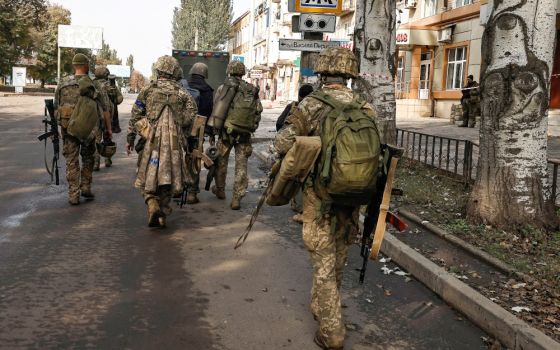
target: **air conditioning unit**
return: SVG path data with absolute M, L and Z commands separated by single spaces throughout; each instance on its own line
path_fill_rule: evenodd
M 404 2 L 405 6 L 403 6 L 407 9 L 415 9 L 417 5 L 417 0 L 405 0 Z
M 438 42 L 440 42 L 447 43 L 452 41 L 453 28 L 451 27 L 447 27 L 449 28 L 445 28 L 438 31 Z

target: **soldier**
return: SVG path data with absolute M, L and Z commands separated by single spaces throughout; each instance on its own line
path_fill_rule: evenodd
M 345 336 L 345 327 L 342 319 L 340 290 L 343 271 L 347 258 L 348 249 L 352 239 L 358 232 L 359 206 L 348 206 L 326 201 L 317 188 L 318 174 L 312 174 L 304 186 L 303 231 L 303 241 L 311 256 L 314 272 L 311 307 L 312 313 L 320 325 L 314 340 L 322 349 L 342 349 Z M 320 75 L 320 89 L 302 100 L 289 115 L 283 128 L 278 132 L 274 144 L 276 150 L 280 156 L 285 155 L 294 143 L 296 136 L 321 136 L 325 116 L 333 109 L 333 105 L 347 106 L 353 104 L 358 106 L 360 114 L 373 121 L 376 115 L 371 105 L 362 100 L 347 87 L 347 80 L 358 76 L 357 60 L 351 51 L 343 48 L 331 48 L 321 52 L 314 71 Z M 325 103 L 332 100 L 332 105 Z M 379 146 L 379 139 L 375 147 Z M 322 139 L 323 144 L 328 142 Z
M 210 85 L 204 80 L 208 78 L 208 68 L 206 64 L 199 62 L 193 65 L 189 72 L 188 85 L 191 89 L 198 91 L 198 99 L 197 103 L 198 107 L 198 114 L 207 118 L 210 118 L 213 108 L 213 99 L 214 91 Z M 200 191 L 199 185 L 200 179 L 200 174 L 192 173 L 192 186 L 190 186 L 187 195 L 186 202 L 189 204 L 196 204 L 200 202 L 197 195 Z M 198 140 L 194 139 L 190 146 L 196 149 Z M 212 145 L 214 140 L 213 135 L 210 139 Z M 207 133 L 211 134 L 211 131 L 207 129 Z
M 263 108 L 259 98 L 259 89 L 251 84 L 243 81 L 242 77 L 246 71 L 244 64 L 239 61 L 231 61 L 227 68 L 227 73 L 236 86 L 236 94 L 231 103 L 222 129 L 215 132 L 219 135 L 217 147 L 219 151 L 219 156 L 217 160 L 216 185 L 211 189 L 218 199 L 226 199 L 225 188 L 229 156 L 232 148 L 235 148 L 235 176 L 231 206 L 231 210 L 240 210 L 240 200 L 246 195 L 248 184 L 247 168 L 248 158 L 252 155 L 251 135 L 258 127 Z M 218 97 L 224 84 L 215 92 Z
M 112 125 L 112 129 L 113 133 L 120 133 L 121 131 L 120 124 L 119 120 L 118 107 L 123 101 L 123 96 L 119 88 L 116 83 L 116 75 L 108 75 L 109 83 L 109 89 L 108 94 L 109 98 L 113 105 Z
M 79 205 L 80 191 L 82 197 L 90 200 L 95 197 L 91 189 L 94 160 L 95 146 L 95 139 L 82 143 L 75 137 L 68 134 L 67 129 L 69 125 L 69 121 L 80 96 L 85 95 L 87 89 L 80 89 L 85 86 L 89 91 L 94 91 L 94 85 L 88 75 L 89 69 L 89 60 L 84 54 L 76 54 L 73 58 L 72 63 L 75 73 L 75 75 L 60 83 L 55 92 L 55 101 L 56 115 L 61 127 L 61 132 L 63 139 L 63 154 L 66 160 L 66 173 L 69 189 L 69 203 L 72 205 Z M 105 102 L 100 99 L 98 94 L 91 94 L 91 97 L 96 99 L 98 105 L 97 116 L 100 119 L 104 118 L 104 121 L 109 138 L 111 135 L 110 121 L 107 114 L 101 112 L 105 106 L 102 104 Z M 82 162 L 82 167 L 80 170 L 80 155 Z
M 110 84 L 108 78 L 110 73 L 107 67 L 101 66 L 97 66 L 95 69 L 95 78 L 93 82 L 95 87 L 99 94 L 101 100 L 104 107 L 104 114 L 106 114 L 105 118 L 109 118 L 111 121 L 111 131 L 112 129 L 112 119 L 113 115 L 114 107 L 109 97 L 108 93 L 110 89 Z M 94 158 L 94 171 L 100 171 L 100 159 L 101 157 L 98 151 L 96 150 Z M 112 164 L 112 161 L 110 157 L 105 157 L 105 166 L 109 168 Z M 104 135 L 101 133 L 99 133 L 96 140 L 96 144 L 100 144 Z M 102 130 L 104 131 L 107 129 L 103 128 Z
M 177 80 L 179 66 L 177 60 L 169 56 L 162 56 L 157 61 L 155 65 L 157 80 L 152 82 L 140 92 L 136 101 L 132 108 L 132 116 L 129 122 L 127 139 L 128 143 L 127 150 L 128 155 L 132 152 L 137 133 L 143 132 L 137 128 L 144 120 L 149 129 L 155 128 L 150 133 L 149 139 L 145 138 L 140 147 L 151 147 L 150 151 L 138 149 L 140 159 L 136 187 L 142 190 L 144 198 L 148 208 L 148 226 L 153 227 L 166 227 L 166 217 L 172 212 L 169 203 L 173 195 L 180 193 L 186 181 L 186 169 L 184 169 L 184 141 L 190 134 L 190 128 L 196 115 L 196 105 L 191 95 L 185 91 Z M 149 168 L 153 165 L 159 167 L 155 176 L 156 180 L 154 188 L 150 191 L 148 184 L 150 173 Z M 164 113 L 171 113 L 172 121 L 165 124 Z M 161 132 L 161 140 L 158 133 L 161 129 L 170 131 L 165 135 Z M 170 179 L 160 178 L 160 173 L 168 174 Z M 166 135 L 171 140 L 169 145 L 164 143 Z M 179 140 L 179 149 L 174 148 L 178 145 L 172 140 Z M 153 157 L 154 152 L 159 152 L 160 157 Z M 173 126 L 180 126 L 179 130 L 174 129 Z M 171 147 L 171 152 L 164 148 Z M 161 147 L 158 151 L 154 145 Z M 176 169 L 181 169 L 177 175 Z M 140 183 L 143 178 L 146 183 Z M 170 171 L 170 167 L 175 167 Z
M 462 123 L 459 127 L 467 127 L 474 128 L 476 124 L 476 117 L 480 108 L 479 85 L 474 79 L 473 75 L 469 75 L 467 80 L 467 84 L 462 91 L 461 103 L 463 111 L 463 119 Z

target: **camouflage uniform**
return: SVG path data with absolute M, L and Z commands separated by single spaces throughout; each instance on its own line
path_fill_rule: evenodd
M 109 99 L 112 103 L 113 110 L 112 117 L 112 129 L 114 133 L 120 133 L 121 131 L 119 120 L 118 110 L 118 106 L 123 102 L 123 96 L 118 86 L 114 85 L 113 86 L 115 77 L 114 75 L 109 75 L 109 84 L 108 95 Z
M 151 83 L 141 91 L 135 103 L 132 108 L 132 116 L 129 122 L 127 141 L 129 145 L 134 145 L 137 133 L 135 124 L 143 118 L 147 118 L 149 122 L 153 127 L 156 123 L 165 104 L 156 98 L 162 94 L 167 95 L 167 100 L 174 112 L 173 117 L 176 123 L 182 127 L 185 140 L 189 136 L 192 123 L 196 115 L 197 108 L 194 100 L 190 94 L 183 89 L 179 82 L 176 81 L 171 73 L 165 73 L 171 70 L 172 73 L 174 68 L 168 66 L 178 65 L 177 61 L 169 56 L 164 56 L 158 60 L 158 80 Z M 150 205 L 150 200 L 155 199 L 165 215 L 169 215 L 171 211 L 169 205 L 172 195 L 171 186 L 159 186 L 157 193 L 143 193 L 146 204 Z M 142 147 L 136 147 L 139 154 L 139 160 L 142 156 Z
M 214 192 L 220 199 L 225 199 L 225 189 L 229 158 L 232 148 L 235 148 L 235 176 L 233 188 L 231 208 L 236 210 L 240 208 L 240 201 L 246 194 L 248 186 L 248 180 L 247 169 L 248 159 L 252 154 L 251 134 L 243 134 L 229 133 L 225 130 L 221 130 L 217 144 L 219 155 L 217 161 L 216 168 L 215 187 Z M 228 66 L 228 73 L 233 79 L 237 79 L 240 84 L 248 84 L 240 78 L 245 74 L 245 66 L 240 61 L 232 61 Z M 263 109 L 260 100 L 257 100 L 257 108 L 258 118 L 256 122 L 257 128 L 260 121 L 260 114 Z M 222 86 L 217 90 L 216 94 L 220 93 Z
M 97 67 L 95 72 L 96 77 L 93 81 L 95 87 L 98 92 L 100 100 L 101 100 L 104 112 L 108 112 L 112 116 L 113 114 L 113 104 L 112 104 L 108 94 L 110 87 L 109 81 L 107 79 L 109 72 L 106 67 Z M 100 156 L 96 149 L 94 159 L 94 170 L 99 170 L 100 164 Z M 101 143 L 103 137 L 102 133 L 99 133 L 96 138 L 96 143 Z M 106 164 L 111 162 L 110 158 L 106 158 Z
M 479 90 L 478 88 L 479 84 L 475 81 L 471 79 L 473 77 L 469 76 L 469 81 L 462 92 L 463 94 L 461 99 L 461 103 L 463 111 L 463 120 L 460 126 L 474 128 L 476 124 L 476 116 L 480 114 L 480 103 Z
M 66 160 L 66 173 L 69 189 L 69 202 L 72 204 L 79 204 L 80 190 L 82 195 L 88 198 L 93 198 L 91 190 L 92 180 L 92 173 L 94 164 L 95 144 L 94 140 L 84 144 L 66 132 L 68 119 L 61 116 L 66 113 L 67 117 L 70 112 L 63 111 L 74 108 L 78 101 L 80 94 L 78 82 L 82 79 L 91 80 L 88 75 L 77 75 L 67 79 L 57 86 L 55 93 L 55 102 L 56 114 L 61 127 L 61 132 L 63 139 L 63 155 Z M 97 99 L 98 104 L 102 105 L 104 101 Z M 80 57 L 87 62 L 87 58 L 82 55 Z M 82 166 L 80 169 L 80 155 L 82 159 Z
M 304 187 L 303 210 L 303 239 L 306 249 L 310 252 L 314 273 L 311 295 L 311 310 L 319 324 L 318 336 L 327 349 L 341 349 L 343 345 L 345 336 L 345 327 L 342 319 L 340 289 L 343 271 L 346 262 L 349 245 L 358 232 L 359 207 L 346 207 L 333 204 L 328 212 L 323 212 L 322 203 L 313 187 L 312 175 Z M 316 98 L 311 94 L 303 100 L 287 118 L 285 126 L 278 132 L 274 145 L 279 155 L 285 155 L 294 143 L 296 136 L 320 136 L 320 126 L 325 115 L 324 110 L 332 108 Z M 323 86 L 320 90 L 339 102 L 348 103 L 352 102 L 354 95 L 352 91 L 345 86 L 342 73 L 346 70 L 357 73 L 357 65 L 349 68 L 337 68 L 337 54 L 339 49 L 332 51 L 324 51 L 331 58 L 325 61 L 332 66 L 321 70 L 321 57 L 315 70 L 321 73 L 331 73 L 326 76 L 336 76 L 340 81 L 331 83 L 323 79 Z M 367 104 L 363 108 L 365 114 L 375 118 L 376 114 L 371 105 Z M 343 57 L 347 60 L 351 52 L 347 53 L 343 52 Z M 337 69 L 332 73 L 328 69 Z

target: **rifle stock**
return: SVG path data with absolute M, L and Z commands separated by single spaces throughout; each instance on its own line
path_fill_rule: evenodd
M 59 171 L 58 162 L 60 155 L 60 143 L 57 120 L 55 114 L 54 103 L 54 99 L 45 99 L 45 111 L 44 115 L 45 117 L 42 122 L 45 126 L 45 133 L 39 136 L 38 137 L 39 141 L 43 141 L 45 146 L 44 157 L 45 166 L 48 173 L 51 177 L 51 181 L 54 180 L 56 185 L 60 185 L 59 176 Z M 51 138 L 53 146 L 53 157 L 50 166 L 49 168 L 49 161 L 47 158 L 47 154 L 46 150 L 48 138 Z

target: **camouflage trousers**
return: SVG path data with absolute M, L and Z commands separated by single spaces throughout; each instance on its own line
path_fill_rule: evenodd
M 463 111 L 463 119 L 462 124 L 463 126 L 467 126 L 473 129 L 476 125 L 476 117 L 479 113 L 477 104 L 464 99 L 461 103 Z
M 95 142 L 93 141 L 87 144 L 81 144 L 79 140 L 71 136 L 66 134 L 63 139 L 63 155 L 66 161 L 66 175 L 69 188 L 69 199 L 74 199 L 79 198 L 80 190 L 85 191 L 91 191 L 92 175 L 94 162 Z M 80 169 L 80 155 L 82 159 L 82 165 Z
M 235 150 L 235 177 L 233 189 L 233 196 L 240 199 L 245 196 L 248 186 L 248 178 L 247 171 L 248 159 L 252 154 L 253 149 L 249 139 L 247 142 L 236 142 L 232 143 L 227 140 L 220 138 L 217 143 L 217 146 L 219 154 L 217 161 L 217 168 L 215 180 L 217 189 L 225 190 L 225 189 L 229 158 L 230 153 L 233 147 Z
M 170 185 L 166 185 L 164 186 L 159 186 L 156 193 L 144 193 L 143 196 L 146 204 L 150 199 L 156 199 L 159 204 L 160 208 L 166 216 L 171 215 L 172 209 L 169 204 L 170 204 L 172 197 L 172 191 Z
M 357 233 L 356 219 L 359 211 L 351 208 L 346 208 L 340 211 L 334 210 L 332 216 L 316 218 L 320 201 L 311 189 L 307 189 L 304 193 L 303 234 L 303 241 L 306 248 L 310 253 L 313 267 L 313 282 L 311 294 L 311 310 L 319 323 L 319 332 L 328 346 L 334 348 L 342 347 L 345 339 L 345 327 L 342 317 L 340 292 L 344 267 L 346 263 L 350 244 L 350 238 Z M 333 224 L 337 226 L 333 232 L 332 228 Z

